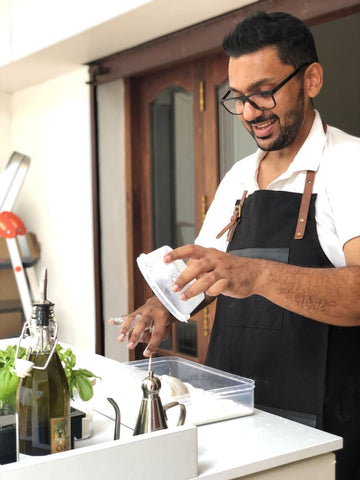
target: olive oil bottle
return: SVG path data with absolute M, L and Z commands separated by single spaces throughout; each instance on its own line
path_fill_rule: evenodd
M 40 302 L 33 303 L 32 317 L 30 322 L 24 326 L 21 339 L 28 344 L 28 361 L 32 362 L 31 369 L 19 382 L 17 393 L 17 423 L 18 445 L 18 459 L 21 460 L 28 456 L 46 455 L 71 449 L 70 397 L 67 379 L 62 365 L 56 351 L 57 335 L 57 328 L 54 312 L 54 304 L 46 299 L 46 289 L 47 279 L 45 274 Z

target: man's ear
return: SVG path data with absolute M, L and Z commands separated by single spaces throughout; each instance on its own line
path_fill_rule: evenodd
M 307 68 L 304 75 L 304 86 L 305 90 L 310 98 L 314 98 L 320 93 L 323 83 L 323 71 L 322 67 L 319 63 L 315 62 L 310 65 Z

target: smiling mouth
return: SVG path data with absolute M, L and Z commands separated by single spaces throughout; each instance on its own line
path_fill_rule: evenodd
M 253 132 L 257 137 L 259 137 L 263 138 L 269 136 L 272 132 L 272 125 L 276 122 L 277 118 L 270 118 L 272 119 L 268 119 L 265 121 L 255 121 L 249 122 Z
M 255 126 L 260 129 L 266 128 L 268 126 L 273 124 L 276 120 L 275 118 L 273 119 L 271 119 L 264 122 L 258 122 L 254 123 Z

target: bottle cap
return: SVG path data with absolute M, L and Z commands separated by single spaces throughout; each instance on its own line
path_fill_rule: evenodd
M 37 326 L 49 326 L 51 320 L 55 318 L 54 311 L 54 303 L 50 301 L 46 298 L 47 294 L 47 269 L 44 269 L 42 281 L 40 287 L 40 296 L 39 300 L 33 303 L 32 318 Z

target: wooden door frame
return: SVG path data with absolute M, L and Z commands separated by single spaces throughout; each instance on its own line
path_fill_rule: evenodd
M 195 194 L 194 205 L 196 220 L 196 236 L 203 222 L 203 210 L 208 207 L 215 193 L 219 179 L 218 144 L 218 108 L 217 89 L 227 78 L 227 57 L 221 51 L 212 55 L 171 65 L 170 67 L 133 77 L 130 83 L 129 93 L 132 107 L 131 114 L 134 118 L 133 131 L 140 132 L 140 135 L 132 135 L 132 158 L 131 162 L 133 181 L 131 189 L 133 193 L 133 208 L 136 212 L 133 218 L 133 244 L 134 248 L 133 255 L 133 298 L 135 308 L 143 304 L 151 293 L 135 262 L 135 258 L 143 252 L 148 252 L 156 247 L 153 242 L 153 200 L 151 138 L 150 105 L 165 88 L 175 85 L 193 94 L 192 114 L 194 125 L 194 166 Z M 196 361 L 204 362 L 207 349 L 208 336 L 203 338 L 203 332 L 211 330 L 214 308 L 207 307 L 206 312 L 201 312 L 193 319 L 197 325 L 197 350 Z M 173 354 L 184 356 L 177 350 L 176 331 L 174 327 L 173 332 Z M 138 346 L 137 357 L 140 357 L 143 347 Z
M 151 153 L 150 110 L 148 106 L 169 83 L 175 84 L 189 90 L 194 89 L 194 106 L 198 101 L 198 93 L 195 89 L 195 82 L 194 61 L 186 62 L 186 67 L 179 66 L 171 67 L 158 73 L 154 72 L 150 76 L 146 74 L 146 84 L 144 89 L 141 75 L 126 83 L 130 86 L 127 91 L 131 100 L 131 109 L 128 113 L 131 117 L 132 121 L 129 129 L 132 155 L 130 164 L 132 181 L 131 185 L 133 214 L 132 219 L 133 231 L 132 242 L 135 247 L 133 254 L 134 269 L 132 273 L 135 287 L 133 294 L 134 305 L 139 306 L 150 293 L 147 287 L 143 287 L 144 283 L 143 278 L 134 261 L 137 256 L 143 252 L 148 252 L 153 248 L 152 195 L 152 182 Z M 198 143 L 200 143 L 198 135 L 194 140 L 194 147 L 195 151 L 199 150 Z M 140 135 L 130 133 L 140 131 Z
M 246 17 L 260 10 L 269 12 L 274 11 L 282 11 L 287 12 L 299 18 L 310 26 L 319 24 L 355 13 L 360 12 L 360 0 L 313 0 L 309 2 L 302 2 L 298 0 L 262 0 L 239 9 L 159 38 L 130 49 L 97 60 L 88 64 L 94 81 L 98 84 L 105 83 L 117 79 L 136 75 L 191 58 L 221 49 L 221 43 L 224 35 L 240 21 Z
M 136 131 L 136 120 L 131 114 L 133 105 L 129 103 L 131 84 L 131 77 L 165 67 L 173 64 L 219 51 L 223 37 L 233 26 L 247 16 L 259 10 L 268 11 L 285 11 L 301 19 L 310 26 L 315 25 L 360 12 L 360 2 L 356 0 L 314 0 L 310 2 L 302 2 L 298 0 L 263 0 L 239 9 L 141 45 L 89 63 L 90 104 L 91 108 L 92 162 L 92 183 L 94 258 L 96 334 L 96 352 L 104 355 L 104 336 L 102 312 L 101 275 L 101 251 L 99 221 L 99 188 L 98 167 L 99 161 L 97 137 L 97 123 L 96 86 L 121 78 L 125 78 L 125 124 L 127 223 L 127 241 L 129 293 L 129 309 L 134 307 L 134 264 L 133 239 L 137 233 L 134 229 L 134 219 L 138 212 L 134 209 L 133 196 L 133 184 L 136 173 L 131 162 L 137 146 L 133 141 L 131 133 Z

